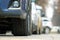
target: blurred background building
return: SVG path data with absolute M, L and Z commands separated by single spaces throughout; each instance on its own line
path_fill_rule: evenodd
M 45 16 L 46 16 L 51 19 L 54 26 L 60 26 L 60 0 L 36 0 L 36 4 L 40 5 L 40 7 L 41 5 L 45 14 Z

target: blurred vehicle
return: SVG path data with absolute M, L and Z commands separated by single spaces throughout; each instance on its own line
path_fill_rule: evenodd
M 55 32 L 60 33 L 60 26 L 56 26 L 52 27 L 52 28 L 51 32 Z
M 52 23 L 50 19 L 46 17 L 42 17 L 42 25 L 43 29 L 42 27 L 42 32 L 47 34 L 50 33 L 52 27 Z
M 41 13 L 42 7 L 36 4 L 35 5 L 35 0 L 32 0 L 32 11 L 31 9 L 32 15 L 32 20 L 33 32 L 35 34 L 40 34 L 40 30 L 42 26 L 41 23 L 42 25 L 41 17 Z
M 32 26 L 31 17 L 31 0 L 0 0 L 0 34 L 5 34 L 7 31 L 11 31 L 13 35 L 18 36 L 23 36 L 24 35 L 25 36 L 33 34 L 32 33 L 32 28 L 31 24 Z

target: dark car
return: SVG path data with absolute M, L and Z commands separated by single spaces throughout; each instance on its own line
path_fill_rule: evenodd
M 31 19 L 31 11 L 30 13 L 31 9 L 31 0 L 0 0 L 0 33 L 7 33 L 5 32 L 11 30 L 13 34 L 18 36 L 23 35 L 31 35 L 32 33 Z

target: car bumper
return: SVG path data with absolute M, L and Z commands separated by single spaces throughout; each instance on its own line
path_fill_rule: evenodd
M 7 17 L 14 17 L 24 19 L 26 18 L 27 13 L 22 10 L 10 10 L 6 9 L 1 12 L 3 13 L 0 13 L 0 17 L 6 18 Z

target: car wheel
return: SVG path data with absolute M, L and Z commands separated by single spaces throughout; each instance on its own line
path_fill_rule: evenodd
M 5 34 L 6 32 L 7 31 L 1 30 L 0 29 L 0 34 Z
M 14 23 L 13 27 L 12 32 L 15 36 L 25 36 L 33 34 L 32 33 L 31 20 L 29 15 L 27 15 L 26 19 L 21 19 L 19 20 L 18 18 L 18 22 Z

